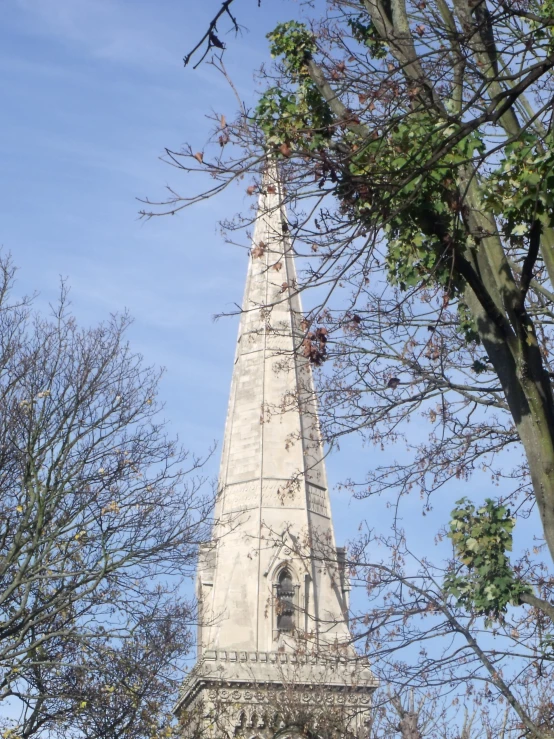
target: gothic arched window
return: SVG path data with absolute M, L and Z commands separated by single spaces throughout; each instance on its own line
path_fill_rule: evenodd
M 280 631 L 292 631 L 294 628 L 294 613 L 295 609 L 294 605 L 295 589 L 291 575 L 288 569 L 283 569 L 279 575 L 276 589 L 277 603 L 276 611 L 277 615 L 277 629 Z

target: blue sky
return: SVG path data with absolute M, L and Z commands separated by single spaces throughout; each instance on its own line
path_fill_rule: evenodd
M 165 184 L 183 189 L 185 177 L 158 160 L 165 146 L 175 149 L 187 141 L 200 150 L 211 128 L 206 116 L 212 109 L 231 117 L 237 105 L 227 85 L 212 68 L 183 69 L 182 58 L 202 34 L 220 0 L 197 3 L 186 0 L 13 0 L 3 3 L 0 55 L 2 86 L 0 207 L 1 243 L 20 267 L 17 289 L 24 294 L 38 290 L 37 306 L 45 308 L 56 295 L 61 275 L 69 281 L 74 312 L 83 323 L 94 323 L 126 308 L 135 318 L 130 340 L 149 362 L 168 368 L 161 388 L 167 416 L 185 444 L 200 453 L 222 438 L 236 336 L 236 321 L 228 318 L 214 323 L 211 317 L 240 301 L 247 265 L 245 251 L 224 244 L 217 221 L 249 205 L 243 186 L 176 216 L 146 222 L 139 219 L 137 197 L 162 198 Z M 265 35 L 277 22 L 298 14 L 298 5 L 288 0 L 264 2 L 260 11 L 255 0 L 238 0 L 237 11 L 250 30 L 237 39 L 230 37 L 226 63 L 241 96 L 248 105 L 254 101 L 253 71 L 269 57 Z M 333 495 L 338 542 L 354 536 L 362 517 L 382 529 L 386 516 L 382 503 L 349 501 L 345 492 Z M 361 473 L 381 452 L 347 440 L 328 463 L 331 483 Z M 421 522 L 421 502 L 414 498 L 407 507 L 418 540 L 428 548 L 439 522 L 446 523 L 453 500 L 466 493 L 462 482 L 446 496 L 438 496 L 436 515 Z M 208 471 L 217 475 L 218 452 Z M 484 489 L 480 498 L 497 491 Z
M 216 220 L 241 208 L 245 195 L 240 190 L 178 216 L 147 223 L 138 219 L 138 196 L 160 197 L 166 184 L 183 185 L 180 175 L 158 160 L 165 145 L 177 149 L 187 140 L 201 148 L 211 126 L 204 116 L 214 107 L 231 116 L 236 105 L 225 82 L 206 65 L 195 71 L 183 69 L 182 57 L 200 36 L 218 2 L 195 3 L 172 0 L 12 0 L 4 5 L 0 63 L 3 82 L 0 148 L 2 167 L 0 202 L 2 230 L 0 242 L 20 267 L 18 289 L 25 292 L 39 291 L 38 305 L 46 305 L 56 294 L 60 276 L 68 277 L 74 310 L 82 321 L 91 323 L 126 307 L 135 318 L 131 341 L 148 361 L 166 366 L 168 372 L 162 388 L 168 413 L 182 437 L 201 450 L 222 433 L 237 325 L 231 320 L 214 323 L 211 316 L 240 299 L 246 268 L 245 254 L 224 244 Z M 252 31 L 233 41 L 228 65 L 243 98 L 252 100 L 252 72 L 267 56 L 264 34 L 277 20 L 271 12 L 257 13 L 256 0 L 243 0 Z
M 201 150 L 213 124 L 205 118 L 213 109 L 232 118 L 237 104 L 227 84 L 214 69 L 204 64 L 197 70 L 183 69 L 182 56 L 197 42 L 220 2 L 212 0 L 197 4 L 186 0 L 13 0 L 3 5 L 0 56 L 2 87 L 0 207 L 1 245 L 12 253 L 19 270 L 17 288 L 22 294 L 38 290 L 37 306 L 45 310 L 56 296 L 61 276 L 71 285 L 72 308 L 81 322 L 91 324 L 126 308 L 135 318 L 130 337 L 134 348 L 142 353 L 147 361 L 167 368 L 160 392 L 166 403 L 166 415 L 186 446 L 201 454 L 223 435 L 237 330 L 236 318 L 213 321 L 213 315 L 231 309 L 241 301 L 247 265 L 246 252 L 225 244 L 217 222 L 252 204 L 244 185 L 173 217 L 144 221 L 139 219 L 140 197 L 163 198 L 166 184 L 181 190 L 188 186 L 184 176 L 159 160 L 165 146 L 176 149 L 186 142 Z M 257 6 L 257 0 L 236 0 L 240 22 L 249 26 L 240 37 L 220 35 L 229 42 L 226 64 L 239 93 L 247 105 L 254 103 L 254 71 L 269 58 L 265 35 L 277 22 L 298 14 L 298 4 L 287 0 Z M 344 507 L 344 493 L 340 507 L 335 505 L 339 542 L 357 531 Z M 330 480 L 344 478 L 344 456 L 330 458 Z M 210 475 L 217 476 L 219 450 L 208 467 Z

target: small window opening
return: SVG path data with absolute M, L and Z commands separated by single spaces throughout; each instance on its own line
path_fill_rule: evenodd
M 294 627 L 294 602 L 295 588 L 289 571 L 286 569 L 281 572 L 278 580 L 277 589 L 277 629 L 280 631 L 291 631 Z

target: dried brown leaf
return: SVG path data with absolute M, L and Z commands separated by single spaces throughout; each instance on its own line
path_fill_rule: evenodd
M 265 251 L 265 244 L 262 240 L 252 249 L 251 253 L 253 258 L 261 258 L 263 255 Z

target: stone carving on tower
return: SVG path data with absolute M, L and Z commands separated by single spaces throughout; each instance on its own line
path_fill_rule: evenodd
M 335 545 L 324 459 L 310 364 L 305 355 L 306 334 L 277 166 L 270 163 L 263 180 L 243 302 L 222 454 L 212 542 L 202 547 L 197 576 L 197 593 L 201 614 L 196 665 L 185 682 L 176 709 L 186 737 L 245 737 L 249 739 L 304 736 L 305 727 L 310 723 L 313 736 L 363 736 L 376 683 L 367 663 L 355 654 L 348 626 L 348 578 L 344 568 L 344 551 Z M 330 732 L 331 716 L 344 729 L 344 734 Z

